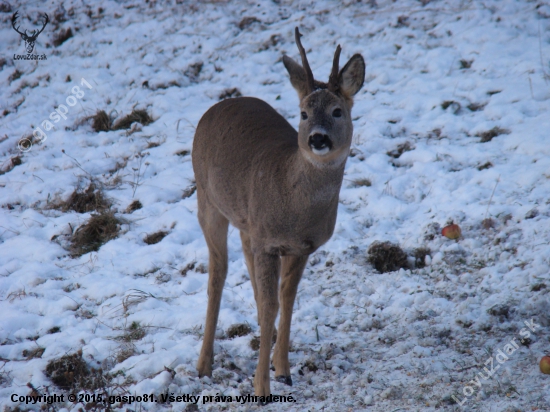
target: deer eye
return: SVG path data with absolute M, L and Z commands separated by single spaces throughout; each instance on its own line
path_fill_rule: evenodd
M 301 118 L 304 120 L 306 120 L 308 117 L 306 112 L 301 112 Z
M 338 108 L 333 111 L 332 116 L 338 118 L 342 116 L 342 112 L 341 109 Z

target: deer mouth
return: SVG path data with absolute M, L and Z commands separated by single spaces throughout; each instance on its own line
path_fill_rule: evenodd
M 315 133 L 309 137 L 309 141 L 308 143 L 313 153 L 317 155 L 323 155 L 327 153 L 331 150 L 332 146 L 332 142 L 328 136 L 329 135 L 319 133 Z

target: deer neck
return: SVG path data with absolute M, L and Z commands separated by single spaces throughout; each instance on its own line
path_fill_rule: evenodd
M 305 195 L 309 195 L 311 199 L 318 200 L 314 203 L 320 202 L 323 203 L 327 202 L 332 203 L 338 196 L 343 178 L 347 154 L 345 153 L 339 157 L 330 162 L 325 163 L 321 162 L 308 153 L 304 153 L 303 149 L 298 149 L 292 158 L 288 170 L 288 180 L 294 190 L 300 190 Z

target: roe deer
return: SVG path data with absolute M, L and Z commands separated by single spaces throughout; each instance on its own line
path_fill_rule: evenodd
M 200 376 L 211 376 L 215 332 L 223 289 L 228 268 L 227 237 L 229 222 L 240 231 L 243 250 L 257 305 L 258 322 L 261 330 L 259 358 L 254 380 L 255 395 L 270 396 L 269 361 L 275 320 L 279 309 L 278 293 L 281 301 L 281 315 L 273 358 L 276 380 L 292 386 L 288 356 L 291 317 L 298 285 L 309 256 L 332 236 L 335 225 L 339 195 L 346 161 L 350 150 L 353 129 L 351 115 L 353 97 L 362 87 L 365 75 L 365 64 L 362 56 L 356 53 L 339 72 L 340 45 L 336 49 L 328 83 L 319 82 L 314 79 L 296 27 L 295 40 L 300 52 L 303 67 L 287 56 L 283 56 L 283 62 L 290 76 L 291 84 L 299 94 L 301 117 L 298 132 L 266 102 L 255 98 L 245 97 L 227 99 L 212 106 L 202 117 L 197 127 L 192 150 L 192 161 L 197 186 L 198 216 L 209 250 L 208 302 L 203 343 L 197 367 Z

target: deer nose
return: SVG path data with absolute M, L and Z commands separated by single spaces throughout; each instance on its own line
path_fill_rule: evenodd
M 325 148 L 331 149 L 330 148 L 332 147 L 332 143 L 328 135 L 319 133 L 315 133 L 309 136 L 309 144 L 312 149 L 321 150 Z

